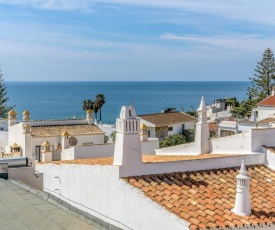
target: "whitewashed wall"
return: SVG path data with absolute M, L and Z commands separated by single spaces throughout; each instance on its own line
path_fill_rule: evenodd
M 78 165 L 50 165 L 44 165 L 44 190 L 56 196 L 72 205 L 122 229 L 157 230 L 165 230 L 170 229 L 177 230 L 187 230 L 189 224 L 168 212 L 162 207 L 143 196 L 141 192 L 127 183 L 123 179 L 119 179 L 119 168 L 115 166 L 100 166 Z
M 0 119 L 0 131 L 8 131 L 8 119 Z
M 145 142 L 141 142 L 141 146 L 142 154 L 147 155 L 155 155 L 155 149 L 158 149 L 159 147 L 159 139 L 157 138 L 150 138 L 149 141 Z
M 275 108 L 270 107 L 272 108 L 266 107 L 265 108 L 263 107 L 261 108 L 256 109 L 257 112 L 258 110 L 258 116 L 257 121 L 264 119 L 274 114 L 275 114 Z
M 171 126 L 173 127 L 173 131 L 168 131 L 168 135 L 170 135 L 182 133 L 182 125 L 184 124 L 185 126 L 185 130 L 192 129 L 196 128 L 195 127 L 195 122 L 188 122 L 184 123 L 176 124 L 174 124 L 168 127 L 172 127 Z
M 1 151 L 4 150 L 5 150 L 5 148 L 8 144 L 8 132 L 6 131 L 0 131 L 0 145 Z
M 256 152 L 262 151 L 262 145 L 270 146 L 274 146 L 275 144 L 275 128 L 253 128 L 252 130 L 251 128 L 252 142 L 251 151 Z
M 65 160 L 82 159 L 94 158 L 107 157 L 113 157 L 114 153 L 114 147 L 115 145 L 111 143 L 107 144 L 98 145 L 84 146 L 76 146 L 70 147 L 61 152 L 61 160 Z
M 61 160 L 85 159 L 92 158 L 109 157 L 113 157 L 114 155 L 114 150 L 115 144 L 113 143 L 108 143 L 106 144 L 101 144 L 97 145 L 85 146 L 80 145 L 70 147 L 62 151 L 61 156 Z M 155 149 L 159 148 L 159 142 L 158 138 L 154 138 L 154 139 L 147 142 L 141 142 L 141 144 L 142 154 L 147 155 L 154 155 L 155 153 Z
M 8 127 L 8 141 L 7 152 L 10 152 L 10 148 L 9 146 L 13 145 L 15 143 L 22 147 L 24 146 L 24 140 L 25 140 L 22 127 L 22 123 L 18 123 L 14 125 Z
M 215 153 L 224 153 L 237 154 L 250 153 L 251 151 L 251 132 L 245 132 L 240 134 L 229 136 L 223 137 L 211 140 L 212 146 L 212 152 Z
M 163 148 L 159 149 L 159 148 L 154 151 L 156 151 L 156 155 L 199 155 L 197 147 L 194 141 L 193 143 L 189 143 L 180 145 Z

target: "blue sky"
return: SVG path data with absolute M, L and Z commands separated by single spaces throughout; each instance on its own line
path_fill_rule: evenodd
M 167 1 L 161 0 L 70 0 L 0 0 L 0 67 L 6 81 L 103 81 L 165 81 L 169 80 L 180 81 L 202 81 L 229 80 L 244 81 L 253 76 L 253 70 L 261 59 L 264 51 L 269 46 L 275 53 L 275 26 L 274 1 L 236 0 L 227 1 L 221 0 L 171 0 Z

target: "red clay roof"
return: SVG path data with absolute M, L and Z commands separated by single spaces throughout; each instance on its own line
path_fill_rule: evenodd
M 125 178 L 127 182 L 143 191 L 144 195 L 148 197 L 179 217 L 189 222 L 191 230 L 200 229 L 222 229 L 236 227 L 248 227 L 260 225 L 275 225 L 275 171 L 263 165 L 247 166 L 248 174 L 251 178 L 250 183 L 252 215 L 248 216 L 239 216 L 230 211 L 234 207 L 236 190 L 236 177 L 239 171 L 239 167 L 222 169 L 187 172 L 181 172 L 140 176 Z
M 142 162 L 145 163 L 151 163 L 170 162 L 179 161 L 196 160 L 212 158 L 236 157 L 236 154 L 201 154 L 199 155 L 184 155 L 186 156 L 178 155 L 143 155 L 142 158 Z M 82 159 L 71 160 L 59 161 L 54 161 L 49 163 L 43 162 L 45 163 L 39 162 L 39 164 L 57 164 L 59 164 L 57 165 L 64 164 L 76 164 L 97 165 L 112 165 L 113 163 L 113 157 L 104 157 L 100 158 L 96 158 Z
M 262 106 L 275 106 L 275 96 L 269 96 L 256 104 L 259 106 L 259 105 Z
M 188 122 L 193 121 L 194 123 L 197 119 L 194 117 L 182 112 L 173 112 L 169 113 L 163 113 L 153 114 L 139 115 L 138 117 L 149 122 L 154 124 L 157 126 L 166 126 L 174 124 Z

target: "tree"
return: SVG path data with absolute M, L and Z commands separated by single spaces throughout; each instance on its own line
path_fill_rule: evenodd
M 115 143 L 116 137 L 116 131 L 114 131 L 110 134 L 110 138 L 111 138 L 113 143 Z
M 190 129 L 186 130 L 182 130 L 182 134 L 184 138 L 187 143 L 194 142 L 195 138 L 195 129 Z
M 90 110 L 88 109 L 93 110 L 94 108 L 94 102 L 89 99 L 85 100 L 83 100 L 83 104 L 82 109 L 85 111 Z
M 254 69 L 255 73 L 253 78 L 249 78 L 251 81 L 251 87 L 248 87 L 247 90 L 248 99 L 244 100 L 238 105 L 234 107 L 231 111 L 233 117 L 239 118 L 250 117 L 252 109 L 256 106 L 258 102 L 269 96 L 271 91 L 274 84 L 275 76 L 275 61 L 273 53 L 271 49 L 267 48 L 264 53 L 261 61 L 257 63 L 256 69 Z
M 249 78 L 251 81 L 252 86 L 248 88 L 248 95 L 250 100 L 255 100 L 255 104 L 256 103 L 260 101 L 266 97 L 269 96 L 273 86 L 275 78 L 275 61 L 273 53 L 271 49 L 267 48 L 264 53 L 261 61 L 257 63 L 257 65 L 256 69 L 254 69 L 255 73 L 253 78 Z
M 5 118 L 7 117 L 7 113 L 13 108 L 15 107 L 13 106 L 7 106 L 7 103 L 9 99 L 10 98 L 6 96 L 7 94 L 6 88 L 3 77 L 2 77 L 3 75 L 0 69 L 0 117 Z
M 100 123 L 102 119 L 101 114 L 101 109 L 102 107 L 105 103 L 105 96 L 102 94 L 97 94 L 96 97 L 94 107 L 95 107 L 94 111 L 96 115 L 96 119 L 97 117 L 97 113 L 99 110 L 100 114 L 100 119 L 99 117 Z

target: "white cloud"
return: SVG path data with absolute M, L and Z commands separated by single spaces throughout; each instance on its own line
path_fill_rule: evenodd
M 253 0 L 241 0 L 243 1 L 235 0 L 228 1 L 214 0 L 196 0 L 198 1 L 190 0 L 150 0 L 152 1 L 144 0 L 0 0 L 0 4 L 27 5 L 37 8 L 48 10 L 92 10 L 97 3 L 100 8 L 101 4 L 124 6 L 140 6 L 147 7 L 151 9 L 160 9 L 178 11 L 187 11 L 207 15 L 217 16 L 221 18 L 225 18 L 246 21 L 263 24 L 275 25 L 275 16 L 274 12 L 275 4 L 274 0 L 265 0 L 261 1 Z
M 0 4 L 21 5 L 28 5 L 33 7 L 36 8 L 48 10 L 82 10 L 90 8 L 91 2 L 79 0 L 80 1 L 76 0 L 0 0 Z
M 274 47 L 275 41 L 275 39 L 270 38 L 266 39 L 261 37 L 258 35 L 245 35 L 241 34 L 237 35 L 231 35 L 227 37 L 217 37 L 190 35 L 177 35 L 169 33 L 168 33 L 161 35 L 160 38 L 173 41 L 181 41 L 190 43 L 196 43 L 200 45 L 205 45 L 218 48 L 241 50 L 254 51 L 258 52 L 259 50 L 263 50 L 270 46 L 270 48 Z

